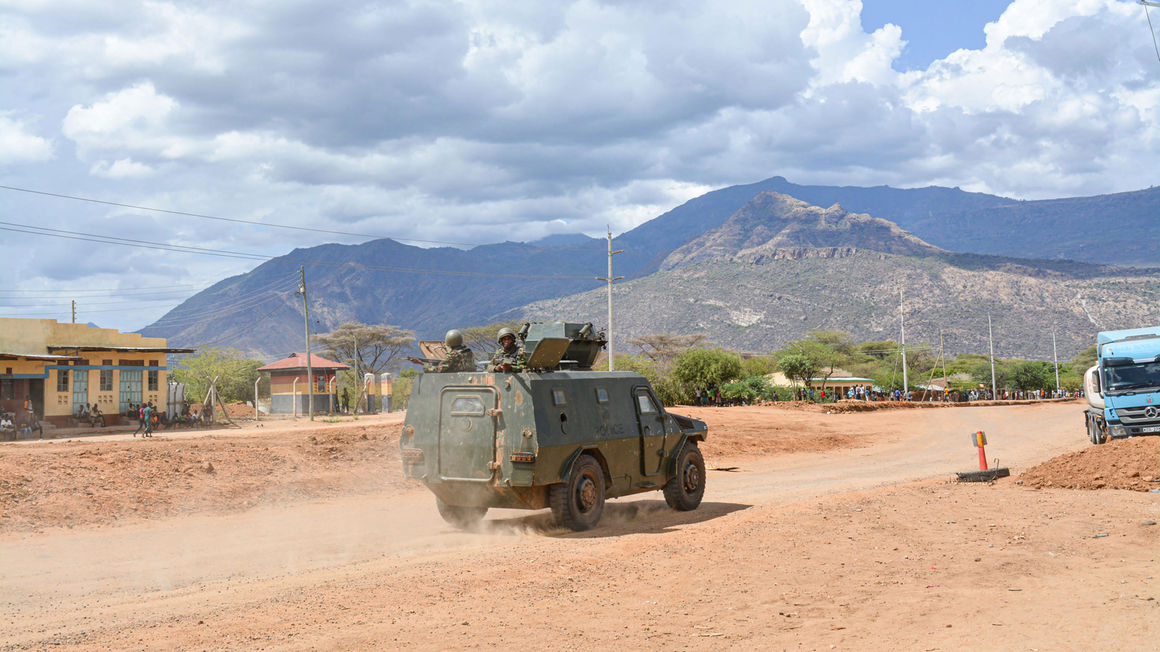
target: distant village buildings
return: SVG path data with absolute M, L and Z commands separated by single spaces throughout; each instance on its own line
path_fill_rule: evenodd
M 106 415 L 124 413 L 129 405 L 150 401 L 164 409 L 167 398 L 167 353 L 191 353 L 195 349 L 169 348 L 164 338 L 148 338 L 135 334 L 48 319 L 0 318 L 0 384 L 0 411 L 13 413 L 22 419 L 26 397 L 30 399 L 37 418 L 59 426 L 68 425 L 70 418 L 81 413 L 83 407 L 95 404 Z

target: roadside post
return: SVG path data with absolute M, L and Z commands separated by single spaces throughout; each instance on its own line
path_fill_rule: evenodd
M 968 472 L 956 472 L 957 477 L 960 482 L 991 482 L 1000 477 L 1007 477 L 1011 474 L 1007 467 L 997 467 L 991 470 L 987 464 L 985 448 L 987 441 L 986 434 L 981 430 L 970 434 L 972 445 L 978 449 L 979 461 L 979 470 Z
M 985 448 L 987 442 L 985 433 L 982 431 L 978 431 L 973 433 L 972 437 L 974 444 L 978 449 L 979 459 L 979 471 L 987 471 L 988 467 L 986 459 Z

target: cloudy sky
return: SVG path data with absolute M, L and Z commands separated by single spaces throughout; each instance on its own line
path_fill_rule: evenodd
M 924 3 L 899 0 L 733 0 L 723 3 L 639 0 L 558 2 L 397 2 L 0 0 L 0 315 L 68 319 L 71 299 L 78 302 L 78 320 L 131 331 L 143 327 L 198 290 L 296 247 L 390 236 L 416 244 L 530 241 L 553 233 L 620 233 L 710 189 L 781 175 L 796 183 L 910 187 L 941 185 L 1034 200 L 1134 190 L 1156 184 L 1160 146 L 1160 65 L 1144 8 L 1132 0 L 1033 0 Z

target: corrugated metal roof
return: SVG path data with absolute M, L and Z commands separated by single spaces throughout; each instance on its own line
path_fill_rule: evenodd
M 63 355 L 41 354 L 14 352 L 0 352 L 0 358 L 23 358 L 39 360 L 69 360 L 80 359 L 80 357 L 75 355 Z
M 292 353 L 290 356 L 284 359 L 259 368 L 258 371 L 290 370 L 291 369 L 306 369 L 306 353 Z M 349 365 L 325 359 L 311 353 L 310 358 L 310 365 L 314 370 L 323 369 L 350 369 Z
M 106 346 L 98 345 L 48 345 L 46 348 L 50 351 L 106 351 L 129 352 L 156 353 L 192 353 L 197 349 L 187 348 L 149 347 Z

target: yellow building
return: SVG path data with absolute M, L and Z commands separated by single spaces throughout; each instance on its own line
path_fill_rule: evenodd
M 104 415 L 124 414 L 130 403 L 137 404 L 150 401 L 164 409 L 168 398 L 166 373 L 168 353 L 187 353 L 195 350 L 167 348 L 165 338 L 148 338 L 135 334 L 46 319 L 0 318 L 0 383 L 0 410 L 16 414 L 18 420 L 24 419 L 24 402 L 29 399 L 38 418 L 57 425 L 64 425 L 86 405 L 97 404 Z

